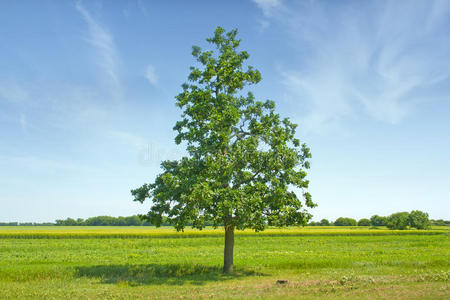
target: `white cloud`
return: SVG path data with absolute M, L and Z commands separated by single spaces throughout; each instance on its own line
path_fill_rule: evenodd
M 152 65 L 148 65 L 146 70 L 145 75 L 146 79 L 148 80 L 151 85 L 156 86 L 158 83 L 158 77 L 155 71 L 155 69 Z
M 319 130 L 329 127 L 334 127 L 346 119 L 364 115 L 389 123 L 398 123 L 422 102 L 445 97 L 449 100 L 449 88 L 443 88 L 443 83 L 450 80 L 450 37 L 446 28 L 450 19 L 450 11 L 448 2 L 415 2 L 406 7 L 400 2 L 382 2 L 360 3 L 356 5 L 333 5 L 333 10 L 324 3 L 312 2 L 304 2 L 274 19 L 280 23 L 292 37 L 292 43 L 301 57 L 301 66 L 290 65 L 280 69 L 284 83 L 292 98 L 301 98 L 302 104 L 306 101 L 310 112 L 306 117 L 308 127 L 312 130 Z
M 98 63 L 104 73 L 107 83 L 111 89 L 112 95 L 117 99 L 121 98 L 122 94 L 122 87 L 120 82 L 118 66 L 119 59 L 113 37 L 106 28 L 102 26 L 96 21 L 85 7 L 81 3 L 81 1 L 76 1 L 76 8 L 87 24 L 89 28 L 89 36 L 88 42 L 96 48 L 99 58 Z
M 252 0 L 262 11 L 264 17 L 258 19 L 257 21 L 259 25 L 261 32 L 268 28 L 269 27 L 271 23 L 270 23 L 269 19 L 279 12 L 282 8 L 282 0 Z
M 252 0 L 256 5 L 262 9 L 264 15 L 267 16 L 271 16 L 276 9 L 280 8 L 282 4 L 282 0 Z

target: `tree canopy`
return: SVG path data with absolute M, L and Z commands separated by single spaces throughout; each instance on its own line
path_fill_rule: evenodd
M 369 219 L 365 218 L 361 219 L 360 219 L 357 224 L 359 226 L 371 226 L 371 221 Z
M 356 226 L 358 225 L 356 220 L 352 218 L 343 217 L 339 217 L 341 218 L 336 219 L 334 223 L 335 226 Z
M 431 227 L 431 222 L 430 222 L 428 214 L 424 212 L 417 210 L 413 210 L 409 215 L 409 225 L 412 227 L 419 229 L 426 229 Z
M 262 101 L 256 100 L 251 92 L 244 93 L 244 87 L 258 83 L 261 79 L 261 73 L 250 66 L 245 67 L 244 63 L 249 57 L 247 51 L 237 51 L 241 41 L 236 38 L 237 30 L 226 31 L 218 26 L 213 36 L 207 40 L 215 50 L 204 51 L 198 46 L 193 47 L 192 54 L 199 64 L 195 67 L 191 67 L 187 83 L 182 84 L 182 91 L 176 98 L 176 104 L 182 111 L 181 120 L 175 124 L 174 129 L 177 133 L 175 142 L 186 146 L 188 155 L 178 160 L 161 162 L 162 172 L 153 183 L 146 184 L 132 191 L 135 201 L 142 202 L 150 198 L 153 204 L 145 218 L 159 227 L 164 216 L 180 231 L 189 223 L 195 228 L 202 229 L 208 221 L 215 227 L 223 225 L 228 230 L 251 228 L 259 232 L 267 226 L 305 225 L 311 216 L 305 208 L 315 206 L 307 190 L 308 182 L 305 170 L 309 168 L 310 149 L 295 136 L 297 125 L 275 112 L 275 102 L 270 100 Z
M 402 230 L 407 229 L 410 224 L 409 223 L 409 213 L 407 212 L 400 212 L 392 214 L 388 217 L 386 226 L 390 229 L 397 229 Z

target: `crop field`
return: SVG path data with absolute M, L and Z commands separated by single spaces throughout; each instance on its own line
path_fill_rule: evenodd
M 176 233 L 173 228 L 131 227 L 4 227 L 0 228 L 0 299 L 68 298 L 111 299 L 159 298 L 194 299 L 203 298 L 332 299 L 354 298 L 359 299 L 450 299 L 450 245 L 449 228 L 435 227 L 431 230 L 417 230 L 395 231 L 384 229 L 321 227 L 270 229 L 260 233 L 249 231 L 237 232 L 234 253 L 235 272 L 231 275 L 221 275 L 223 260 L 223 230 L 208 229 L 201 231 L 189 229 L 182 233 Z M 278 279 L 288 280 L 287 284 L 277 284 Z

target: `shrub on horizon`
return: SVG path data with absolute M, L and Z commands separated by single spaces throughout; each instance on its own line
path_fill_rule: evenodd
M 371 221 L 369 219 L 365 218 L 361 219 L 358 222 L 358 226 L 371 226 Z
M 419 229 L 427 229 L 431 227 L 431 222 L 430 222 L 428 214 L 424 212 L 417 210 L 413 210 L 409 215 L 409 225 L 412 227 Z
M 388 218 L 386 226 L 390 229 L 394 229 L 401 230 L 407 229 L 409 225 L 409 213 L 407 212 L 399 212 L 397 213 L 391 214 Z
M 343 217 L 341 217 L 337 219 L 336 220 L 334 223 L 335 226 L 357 226 L 357 221 L 355 219 L 351 218 Z

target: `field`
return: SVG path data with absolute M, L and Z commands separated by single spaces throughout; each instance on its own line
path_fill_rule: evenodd
M 449 230 L 443 227 L 425 231 L 414 230 L 400 231 L 377 229 L 322 227 L 271 229 L 261 233 L 237 232 L 234 252 L 235 274 L 226 276 L 220 273 L 223 260 L 223 231 L 209 229 L 201 231 L 187 230 L 183 233 L 176 233 L 172 228 L 112 227 L 1 227 L 0 232 L 0 298 L 22 299 L 49 298 L 100 298 L 104 299 L 145 298 L 230 298 L 342 299 L 346 298 L 369 299 L 377 298 L 426 299 L 450 299 L 450 247 Z M 288 284 L 276 284 L 277 279 L 288 279 Z

